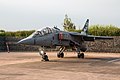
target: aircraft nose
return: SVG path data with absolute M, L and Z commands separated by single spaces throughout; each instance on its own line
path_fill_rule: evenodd
M 22 44 L 29 45 L 33 45 L 34 43 L 34 39 L 30 38 L 25 38 L 17 42 L 17 44 Z

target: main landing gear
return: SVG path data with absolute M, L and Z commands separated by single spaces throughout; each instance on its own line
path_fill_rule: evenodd
M 77 49 L 76 47 L 77 57 L 80 58 L 84 59 L 84 53 L 80 53 L 81 49 L 78 47 Z
M 78 52 L 78 56 L 77 54 L 78 58 L 80 58 L 84 59 L 84 53 L 82 53 Z
M 57 57 L 60 58 L 64 58 L 64 53 L 63 52 L 65 49 L 65 47 L 61 47 L 58 53 L 57 52 Z

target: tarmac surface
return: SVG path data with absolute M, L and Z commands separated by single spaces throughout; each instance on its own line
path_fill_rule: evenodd
M 65 58 L 57 58 L 56 55 L 57 52 L 47 52 L 48 55 L 50 60 L 49 62 L 42 62 L 38 52 L 14 52 L 8 53 L 4 52 L 0 52 L 0 80 L 120 80 L 120 53 L 93 53 L 89 52 L 85 53 L 85 59 L 78 59 L 76 56 L 75 52 L 65 52 Z

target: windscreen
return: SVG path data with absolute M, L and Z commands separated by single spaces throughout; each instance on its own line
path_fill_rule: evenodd
M 54 32 L 58 31 L 59 30 L 55 28 L 51 28 L 48 27 L 44 28 L 40 30 L 38 30 L 31 34 L 30 37 L 33 37 L 40 36 L 38 37 L 42 36 L 53 33 Z

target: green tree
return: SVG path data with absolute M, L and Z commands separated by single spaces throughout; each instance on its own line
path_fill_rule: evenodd
M 0 36 L 5 36 L 5 30 L 0 30 Z
M 99 36 L 120 36 L 120 28 L 117 27 L 112 25 L 91 25 L 88 31 L 90 32 L 88 33 L 94 35 Z
M 76 25 L 75 27 L 74 23 L 72 23 L 71 19 L 67 17 L 69 16 L 65 15 L 64 24 L 63 23 L 64 30 L 68 31 L 72 31 L 76 30 Z

